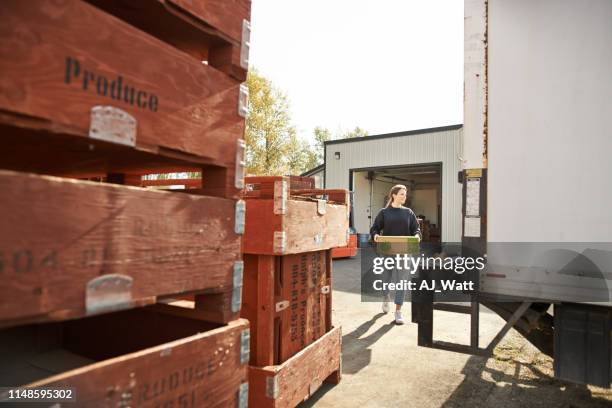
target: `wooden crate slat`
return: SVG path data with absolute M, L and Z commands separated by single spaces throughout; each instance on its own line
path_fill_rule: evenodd
M 241 64 L 240 59 L 243 40 L 243 20 L 250 21 L 251 0 L 202 0 L 198 1 L 182 0 L 154 0 L 150 1 L 128 0 L 86 0 L 90 3 L 187 53 L 200 61 L 206 61 L 212 66 L 241 81 L 246 80 L 246 70 Z M 249 34 L 245 39 L 248 51 Z
M 81 316 L 86 313 L 86 288 L 94 279 L 116 274 L 133 279 L 126 304 L 135 306 L 155 302 L 158 297 L 190 292 L 231 293 L 233 288 L 234 263 L 240 259 L 240 236 L 235 233 L 235 200 L 173 193 L 5 171 L 0 171 L 0 191 L 4 192 L 0 206 L 4 215 L 0 219 L 0 299 L 0 325 L 12 324 L 22 319 L 58 319 Z
M 241 319 L 220 327 L 205 322 L 158 313 L 144 309 L 138 309 L 60 323 L 19 327 L 0 332 L 0 354 L 4 363 L 0 373 L 3 383 L 12 386 L 51 387 L 71 387 L 76 389 L 77 405 L 91 407 L 124 406 L 198 406 L 237 406 L 238 389 L 247 381 L 247 364 L 243 357 L 242 336 L 248 329 L 248 321 Z M 53 361 L 53 357 L 62 356 L 61 365 Z M 34 370 L 35 366 L 44 367 L 46 371 Z
M 3 167 L 44 173 L 46 164 L 56 174 L 67 172 L 74 174 L 105 170 L 116 173 L 189 164 L 199 166 L 235 167 L 236 145 L 244 130 L 244 120 L 238 113 L 239 84 L 228 76 L 138 29 L 84 2 L 34 0 L 30 2 L 1 2 L 0 12 L 3 16 L 3 28 L 0 37 L 0 106 L 2 129 L 0 163 Z M 90 138 L 91 111 L 94 106 L 112 106 L 128 113 L 137 121 L 134 148 Z
M 313 395 L 323 382 L 338 383 L 341 377 L 341 328 L 337 327 L 332 329 L 315 342 L 282 364 L 273 366 L 263 367 L 249 366 L 249 406 L 265 408 L 289 408 L 297 406 L 300 402 Z
M 246 210 L 246 223 L 243 241 L 243 253 L 279 255 L 299 253 L 332 248 L 347 245 L 348 216 L 347 205 L 325 204 L 325 215 L 317 212 L 317 202 L 287 199 L 287 209 L 286 214 L 274 214 L 274 199 L 247 199 Z M 285 245 L 283 251 L 279 246 L 278 238 L 281 233 L 285 233 Z
M 190 0 L 166 0 L 167 3 L 171 3 L 177 7 L 202 19 L 203 21 L 227 35 L 232 39 L 239 42 L 242 41 L 242 20 L 249 20 L 251 4 L 251 0 L 207 0 L 194 2 Z
M 274 255 L 286 255 L 347 246 L 350 207 L 347 190 L 339 189 L 327 190 L 313 188 L 314 180 L 309 177 L 298 177 L 262 176 L 260 177 L 246 177 L 243 195 L 246 201 L 246 225 L 242 248 L 244 253 Z M 329 201 L 330 197 L 338 202 Z
M 331 300 L 332 296 L 331 285 L 331 254 L 328 250 L 282 256 L 256 255 L 244 254 L 245 275 L 244 276 L 242 317 L 249 319 L 253 326 L 253 334 L 251 338 L 251 365 L 264 366 L 282 363 L 319 338 L 331 328 Z
M 282 284 L 278 300 L 290 302 L 288 307 L 280 312 L 281 319 L 278 362 L 283 362 L 322 336 L 326 331 L 326 325 L 330 318 L 326 314 L 326 307 L 330 293 L 323 294 L 324 287 L 330 289 L 330 281 L 326 263 L 326 251 L 316 251 L 308 253 L 289 255 L 281 257 L 281 268 Z
M 242 194 L 246 198 L 273 198 L 274 196 L 275 182 L 285 180 L 287 183 L 289 191 L 300 189 L 313 189 L 315 181 L 313 177 L 287 176 L 250 176 L 245 178 L 245 189 Z

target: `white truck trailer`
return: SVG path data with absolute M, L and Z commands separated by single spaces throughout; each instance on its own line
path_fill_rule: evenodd
M 472 342 L 463 351 L 489 353 L 510 328 L 514 327 L 541 350 L 554 357 L 555 377 L 575 382 L 609 387 L 611 382 L 612 260 L 612 32 L 612 0 L 465 0 L 464 120 L 462 165 L 459 181 L 463 183 L 463 246 L 488 256 L 487 267 L 479 273 L 479 291 L 470 307 L 456 306 L 454 310 L 472 314 Z M 478 306 L 480 302 L 508 320 L 506 326 L 486 349 L 478 348 Z M 419 341 L 421 345 L 453 347 L 433 341 L 431 334 L 432 314 L 430 318 L 420 318 Z M 452 305 L 439 306 L 432 309 L 453 310 Z

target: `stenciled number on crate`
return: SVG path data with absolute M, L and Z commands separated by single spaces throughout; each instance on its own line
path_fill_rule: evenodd
M 145 91 L 127 83 L 121 75 L 110 81 L 103 75 L 90 69 L 85 69 L 79 60 L 68 55 L 65 59 L 64 83 L 68 85 L 79 85 L 84 92 L 96 92 L 97 95 L 109 98 L 126 104 L 130 106 L 135 106 L 144 110 L 148 110 L 152 112 L 158 112 L 159 102 L 157 95 L 150 92 Z
M 308 261 L 309 255 L 303 254 L 300 258 L 300 286 L 301 290 L 300 313 L 299 312 L 300 320 L 300 334 L 299 338 L 300 342 L 300 347 L 302 348 L 306 346 L 307 340 L 306 341 L 307 333 L 306 321 L 308 310 L 308 303 L 307 299 L 308 293 L 308 277 L 309 273 L 308 266 Z
M 297 341 L 298 329 L 298 316 L 297 312 L 298 292 L 297 286 L 298 282 L 298 264 L 293 264 L 291 268 L 291 278 L 290 282 L 291 294 L 291 303 L 290 310 L 291 308 L 290 327 L 290 337 L 292 342 Z
M 27 249 L 11 251 L 0 251 L 0 273 L 7 273 L 12 272 L 16 274 L 29 273 L 38 268 L 56 270 L 63 266 L 86 268 L 100 267 L 103 274 L 112 264 L 136 263 L 149 263 L 160 264 L 175 263 L 194 264 L 197 257 L 205 256 L 201 245 L 185 245 L 181 246 L 164 248 L 155 247 L 140 249 L 138 254 L 130 256 L 120 253 L 118 249 L 110 246 L 103 246 L 102 248 L 90 247 L 80 250 L 75 257 L 71 256 L 68 262 L 65 257 L 62 263 L 57 250 L 49 250 L 40 256 L 31 250 Z
M 312 256 L 312 264 L 311 283 L 314 291 L 313 316 L 313 322 L 312 324 L 313 328 L 310 341 L 314 341 L 318 339 L 322 324 L 322 307 L 321 303 L 326 300 L 319 295 L 318 291 L 321 284 L 323 268 L 321 269 L 322 253 L 317 251 Z
M 53 250 L 46 254 L 40 258 L 37 258 L 31 250 L 25 249 L 6 253 L 0 250 L 0 273 L 8 273 L 11 269 L 15 274 L 29 273 L 36 267 L 51 269 L 57 269 L 58 263 L 57 251 Z

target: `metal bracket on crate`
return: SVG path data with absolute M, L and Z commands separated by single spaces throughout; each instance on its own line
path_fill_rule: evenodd
M 243 20 L 242 27 L 242 37 L 240 55 L 240 66 L 245 69 L 248 69 L 249 64 L 250 44 L 251 25 L 248 20 Z
M 241 84 L 239 88 L 238 112 L 239 115 L 244 118 L 247 116 L 248 112 L 249 101 L 248 100 L 248 88 L 245 84 Z
M 287 210 L 288 190 L 288 185 L 287 180 L 283 179 L 274 182 L 274 214 L 286 214 Z
M 250 329 L 246 329 L 242 331 L 241 336 L 241 342 L 240 363 L 244 364 L 248 363 L 250 356 Z
M 326 214 L 326 205 L 327 201 L 322 199 L 317 199 L 317 212 L 319 215 L 323 215 Z
M 244 233 L 245 225 L 246 203 L 244 200 L 239 200 L 236 202 L 235 213 L 235 233 L 241 235 Z
M 273 376 L 275 377 L 267 377 L 266 380 L 266 395 L 268 398 L 275 399 L 278 397 L 279 391 L 278 376 Z
M 246 146 L 246 142 L 242 139 L 238 139 L 237 144 L 236 162 L 235 183 L 235 187 L 238 189 L 244 189 L 244 171 L 246 163 L 244 159 L 244 154 Z
M 132 294 L 133 278 L 129 276 L 117 274 L 108 274 L 93 279 L 88 282 L 86 288 L 86 299 L 85 297 L 86 312 L 88 315 L 128 308 L 132 302 Z
M 237 261 L 234 263 L 233 276 L 233 282 L 231 311 L 235 313 L 241 311 L 242 297 L 243 275 L 244 264 L 243 261 Z
M 276 231 L 274 232 L 273 243 L 273 249 L 274 253 L 280 254 L 284 254 L 286 250 L 286 247 L 287 235 L 285 231 Z
M 90 118 L 90 126 L 88 136 L 90 138 L 133 147 L 136 145 L 136 135 L 137 123 L 136 119 L 126 112 L 118 108 L 111 106 L 95 106 L 91 109 Z
M 326 285 L 326 286 L 321 287 L 321 294 L 322 294 L 326 295 L 330 293 L 331 290 L 330 285 Z
M 241 383 L 241 384 L 238 391 L 238 408 L 247 408 L 248 406 L 248 392 L 249 388 L 248 383 Z
M 275 310 L 277 313 L 289 307 L 289 301 L 280 301 L 275 304 Z

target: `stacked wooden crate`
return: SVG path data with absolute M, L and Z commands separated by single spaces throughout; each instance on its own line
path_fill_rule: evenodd
M 334 259 L 338 258 L 342 258 L 355 257 L 357 254 L 357 234 L 349 234 L 349 240 L 347 245 L 343 247 L 333 248 L 332 251 L 332 256 Z
M 4 386 L 51 386 L 76 388 L 77 406 L 161 406 L 165 407 L 246 406 L 248 388 L 249 324 L 240 315 L 243 266 L 239 243 L 244 227 L 244 202 L 238 198 L 243 185 L 244 116 L 246 112 L 245 81 L 248 55 L 250 0 L 142 0 L 85 1 L 73 0 L 0 1 L 0 147 L 0 300 L 0 384 Z M 203 175 L 198 186 L 183 194 L 139 188 L 141 174 L 178 170 L 200 171 Z M 172 300 L 191 295 L 194 301 Z M 106 180 L 103 184 L 82 179 Z
M 249 387 L 249 405 L 257 407 L 293 407 L 314 393 L 324 381 L 339 382 L 341 373 L 341 329 L 331 326 L 332 296 L 331 286 L 332 266 L 331 248 L 347 245 L 349 207 L 347 190 L 314 190 L 314 180 L 309 178 L 271 177 L 246 177 L 245 182 L 246 220 L 243 241 L 243 256 L 245 268 L 242 316 L 248 319 L 252 324 Z

